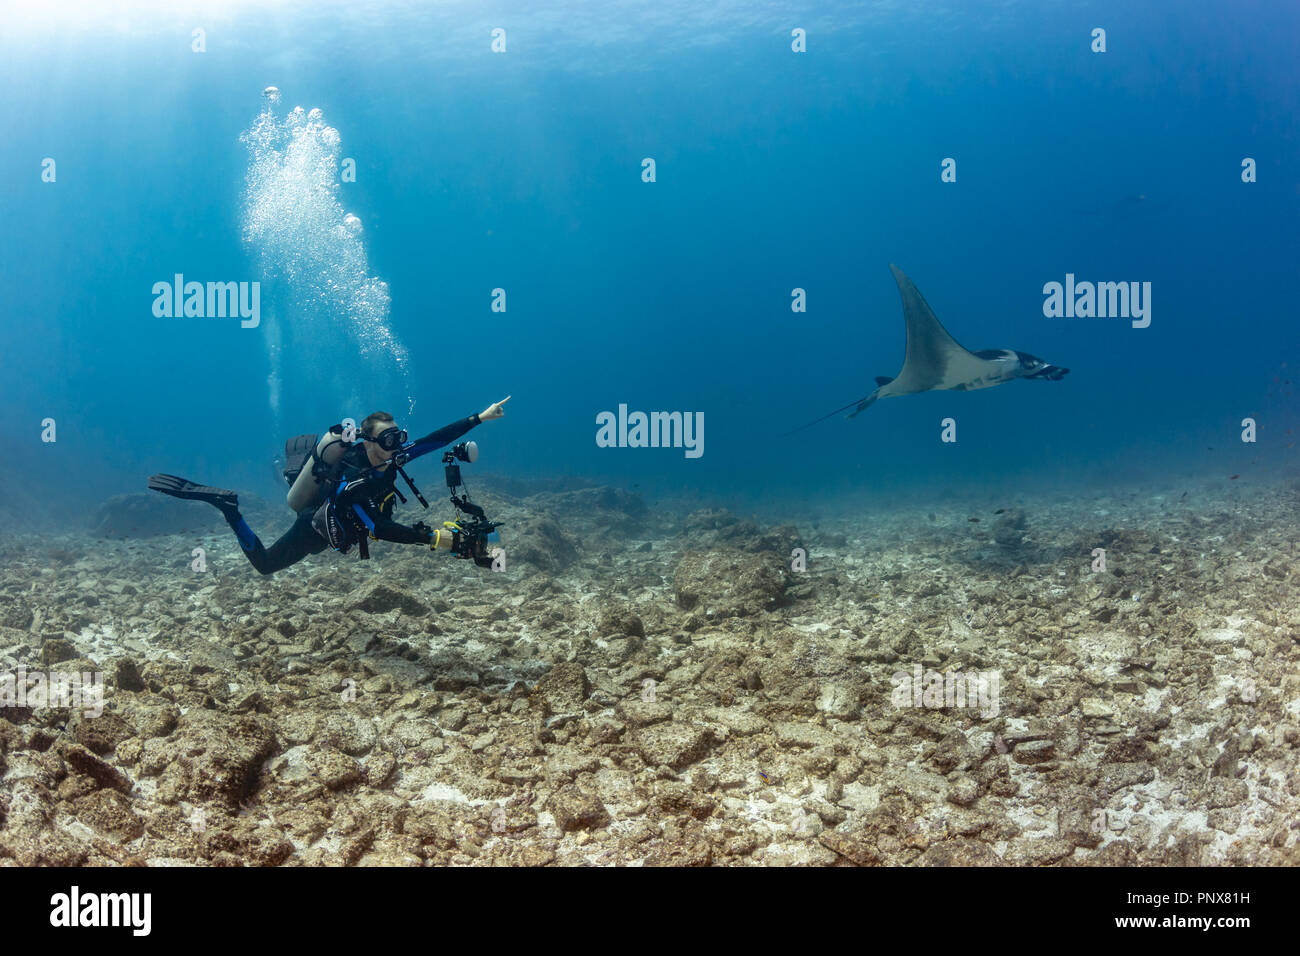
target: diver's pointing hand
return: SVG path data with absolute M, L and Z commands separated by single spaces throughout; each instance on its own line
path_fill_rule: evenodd
M 481 421 L 503 417 L 504 413 L 503 405 L 512 397 L 508 396 L 504 399 L 491 405 L 478 415 Z

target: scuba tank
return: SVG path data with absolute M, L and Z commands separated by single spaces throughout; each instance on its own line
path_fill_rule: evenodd
M 286 441 L 284 476 L 290 487 L 286 500 L 290 508 L 296 512 L 319 502 L 325 493 L 324 484 L 332 468 L 356 439 L 356 430 L 350 419 L 344 424 L 333 425 L 318 441 L 315 434 L 297 436 Z

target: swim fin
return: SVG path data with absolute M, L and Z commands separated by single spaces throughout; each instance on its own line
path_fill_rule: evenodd
M 204 501 L 226 512 L 237 511 L 238 502 L 236 493 L 228 490 L 200 485 L 177 476 L 162 474 L 155 474 L 148 479 L 148 488 L 177 498 Z

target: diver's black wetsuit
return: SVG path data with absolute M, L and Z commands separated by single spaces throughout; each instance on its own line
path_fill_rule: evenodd
M 237 535 L 242 549 L 255 569 L 265 576 L 297 563 L 305 557 L 326 550 L 328 543 L 313 527 L 313 516 L 326 497 L 323 491 L 313 503 L 300 510 L 294 525 L 267 549 L 235 508 L 222 509 L 228 522 Z M 388 466 L 374 475 L 350 502 L 360 505 L 374 524 L 372 538 L 400 543 L 429 543 L 432 534 L 393 521 L 391 516 L 396 495 L 394 487 L 398 469 Z M 332 468 L 328 479 L 322 488 L 336 488 L 340 481 L 351 481 L 372 470 L 363 442 L 359 441 L 345 452 Z M 449 444 L 481 422 L 477 414 L 453 423 L 422 438 L 418 442 L 438 448 Z

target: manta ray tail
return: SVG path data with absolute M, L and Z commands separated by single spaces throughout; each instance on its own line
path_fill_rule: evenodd
M 870 395 L 865 397 L 858 402 L 854 411 L 849 414 L 846 418 L 852 418 L 859 414 L 874 403 L 877 399 L 879 388 L 874 392 Z
M 783 433 L 777 437 L 783 438 L 811 427 L 839 413 L 851 409 L 855 409 L 846 417 L 851 419 L 876 401 L 877 395 L 874 391 L 869 395 L 834 410 L 812 421 Z

